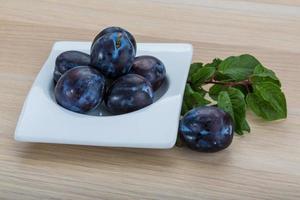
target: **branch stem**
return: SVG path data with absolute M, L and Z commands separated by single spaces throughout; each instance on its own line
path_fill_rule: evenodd
M 249 79 L 244 80 L 235 82 L 224 82 L 215 80 L 211 79 L 213 80 L 206 81 L 205 84 L 218 84 L 230 87 L 233 86 L 242 85 L 248 87 L 250 84 L 251 86 L 251 83 Z

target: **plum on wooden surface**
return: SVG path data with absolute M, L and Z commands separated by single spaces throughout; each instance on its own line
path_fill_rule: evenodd
M 187 146 L 194 150 L 205 152 L 214 152 L 219 151 L 226 148 L 231 144 L 233 137 L 233 123 L 232 119 L 229 114 L 218 108 L 213 106 L 204 106 L 202 107 L 194 108 L 184 115 L 184 117 L 180 120 L 179 129 L 179 136 L 184 142 Z

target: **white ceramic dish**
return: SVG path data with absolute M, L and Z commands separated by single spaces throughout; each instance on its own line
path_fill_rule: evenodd
M 53 97 L 53 84 L 52 77 L 56 58 L 61 52 L 69 50 L 77 50 L 89 53 L 91 42 L 56 42 L 47 60 L 38 75 L 24 103 L 15 132 L 15 139 L 19 141 L 30 142 L 53 143 L 72 144 L 102 146 L 125 147 L 150 148 L 171 148 L 176 143 L 177 132 L 183 94 L 193 51 L 191 44 L 172 44 L 138 43 L 137 55 L 152 55 L 157 57 L 162 60 L 165 65 L 168 77 L 166 82 L 157 94 L 160 98 L 156 100 L 153 104 L 140 110 L 127 114 L 112 116 L 108 116 L 106 112 L 101 108 L 88 115 L 78 114 L 67 110 L 59 106 L 55 101 Z

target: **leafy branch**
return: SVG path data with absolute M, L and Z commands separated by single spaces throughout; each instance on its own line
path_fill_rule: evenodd
M 217 104 L 217 106 L 229 113 L 233 119 L 235 124 L 235 132 L 242 135 L 245 131 L 250 132 L 250 128 L 248 123 L 246 120 L 246 108 L 250 108 L 257 116 L 269 121 L 286 118 L 287 114 L 286 100 L 281 88 L 281 84 L 278 78 L 273 71 L 265 67 L 254 57 L 248 54 L 244 54 L 239 56 L 231 56 L 223 60 L 216 58 L 210 63 L 204 64 L 199 62 L 191 64 L 183 101 L 181 114 L 183 115 L 190 110 L 199 106 Z M 207 92 L 203 87 L 203 86 L 208 84 L 212 85 Z

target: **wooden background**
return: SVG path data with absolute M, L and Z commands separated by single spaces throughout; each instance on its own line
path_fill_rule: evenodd
M 300 1 L 292 0 L 255 0 L 251 1 L 241 0 L 222 1 L 196 0 L 176 0 L 172 1 L 162 0 L 141 1 L 133 0 L 123 1 L 75 0 L 69 1 L 49 0 L 45 1 L 33 0 L 22 1 L 10 0 L 0 0 L 0 199 L 22 200 L 33 199 L 39 200 L 54 199 L 169 199 L 300 199 L 300 84 Z M 124 27 L 134 34 L 139 42 L 188 42 L 194 45 L 194 60 L 209 61 L 213 58 L 245 53 L 251 53 L 276 72 L 281 79 L 288 104 L 288 120 L 267 123 L 249 114 L 252 132 L 241 137 L 236 136 L 232 145 L 226 150 L 213 154 L 196 153 L 184 148 L 175 148 L 168 150 L 157 150 L 110 148 L 80 146 L 20 143 L 13 140 L 14 129 L 24 101 L 33 81 L 48 55 L 54 41 L 65 40 L 90 41 L 99 30 L 112 24 Z

